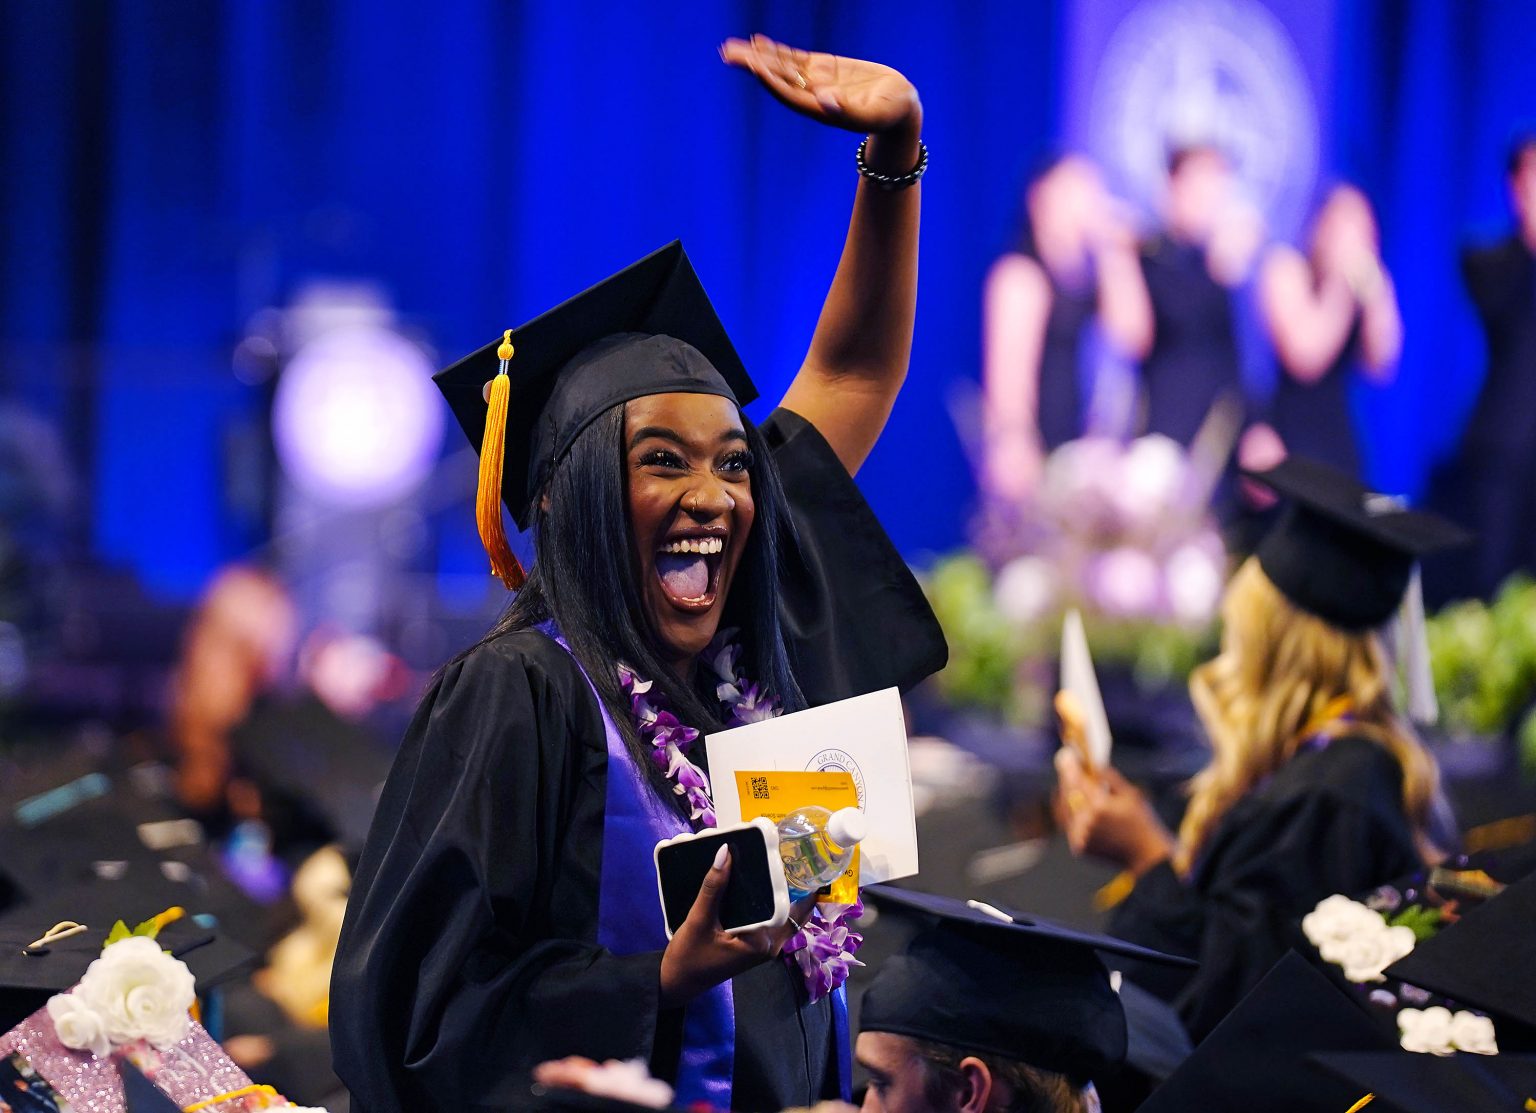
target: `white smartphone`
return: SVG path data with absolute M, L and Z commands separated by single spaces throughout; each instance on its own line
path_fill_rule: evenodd
M 762 928 L 783 926 L 788 920 L 790 905 L 788 887 L 779 853 L 777 828 L 770 820 L 759 818 L 743 824 L 683 834 L 658 843 L 654 850 L 659 895 L 669 940 L 686 918 L 721 845 L 729 846 L 731 855 L 730 877 L 720 905 L 720 925 L 731 935 Z

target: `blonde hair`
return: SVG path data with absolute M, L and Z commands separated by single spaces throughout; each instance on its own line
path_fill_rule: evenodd
M 1187 874 L 1219 820 L 1238 800 L 1289 761 L 1313 733 L 1369 739 L 1389 752 L 1402 769 L 1403 804 L 1425 855 L 1433 853 L 1425 833 L 1439 788 L 1439 769 L 1411 728 L 1392 708 L 1392 668 L 1380 636 L 1375 631 L 1349 632 L 1291 605 L 1251 556 L 1241 565 L 1229 583 L 1223 603 L 1223 631 L 1220 655 L 1193 672 L 1189 691 L 1214 749 L 1211 762 L 1191 780 L 1189 804 L 1180 828 L 1175 867 Z M 1350 712 L 1347 721 L 1336 716 L 1343 708 Z

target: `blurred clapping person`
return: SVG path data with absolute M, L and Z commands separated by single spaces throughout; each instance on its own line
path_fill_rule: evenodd
M 1444 564 L 1427 570 L 1426 581 L 1434 597 L 1491 596 L 1506 577 L 1519 570 L 1536 573 L 1536 441 L 1530 431 L 1536 424 L 1536 131 L 1519 136 L 1511 145 L 1506 166 L 1508 193 L 1516 227 L 1494 244 L 1466 249 L 1461 258 L 1463 277 L 1486 338 L 1487 366 L 1482 386 L 1450 467 L 1436 477 L 1434 501 L 1448 509 L 1462 510 L 1479 537 L 1475 555 L 1466 562 Z
M 1214 145 L 1181 146 L 1169 154 L 1163 230 L 1142 245 L 1142 268 L 1154 315 L 1153 341 L 1140 369 L 1145 415 L 1144 432 L 1163 434 L 1188 447 L 1216 400 L 1224 397 L 1240 404 L 1243 392 L 1232 290 L 1246 280 L 1264 236 L 1264 222 L 1256 209 L 1244 200 L 1228 157 Z
M 987 454 L 984 480 L 990 493 L 1006 499 L 1021 499 L 1033 489 L 1045 454 L 1083 433 L 1082 341 L 1093 323 L 1119 355 L 1137 361 L 1145 355 L 1152 338 L 1152 311 L 1137 261 L 1133 230 L 1108 192 L 1097 167 L 1082 155 L 1066 155 L 1051 163 L 1028 187 L 1025 200 L 1025 229 L 1020 247 L 997 260 L 987 278 L 984 309 L 984 372 Z
M 1264 325 L 1277 357 L 1280 373 L 1270 408 L 1269 423 L 1286 451 L 1324 461 L 1351 475 L 1360 475 L 1360 461 L 1350 412 L 1350 383 L 1357 371 L 1376 384 L 1391 381 L 1401 349 L 1403 329 L 1393 282 L 1381 260 L 1376 220 L 1369 201 L 1357 187 L 1343 183 L 1330 190 L 1314 221 L 1306 254 L 1283 243 L 1272 246 L 1264 256 L 1259 275 L 1259 302 Z
M 1394 670 L 1380 630 L 1396 613 L 1410 585 L 1413 562 L 1424 553 L 1464 542 L 1467 536 L 1441 518 L 1380 503 L 1344 473 L 1293 455 L 1258 478 L 1290 503 L 1226 588 L 1220 654 L 1191 675 L 1190 693 L 1212 745 L 1212 761 L 1195 777 L 1177 838 L 1165 830 L 1142 793 L 1112 769 L 1091 770 L 1068 748 L 1058 753 L 1062 823 L 1072 847 L 1123 866 L 1135 883 L 1110 922 L 1114 934 L 1150 947 L 1200 960 L 1193 978 L 1169 978 L 1158 972 L 1127 972 L 1177 1004 L 1192 1037 L 1200 1040 L 1293 944 L 1301 917 L 1331 894 L 1359 894 L 1439 860 L 1452 840 L 1434 760 L 1394 704 Z

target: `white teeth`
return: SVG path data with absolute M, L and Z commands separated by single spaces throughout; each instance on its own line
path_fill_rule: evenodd
M 695 553 L 703 555 L 714 555 L 723 552 L 724 541 L 720 536 L 696 539 L 683 539 L 669 543 L 663 546 L 660 551 L 664 553 Z

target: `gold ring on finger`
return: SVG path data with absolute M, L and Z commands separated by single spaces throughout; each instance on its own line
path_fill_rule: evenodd
M 1067 805 L 1069 810 L 1073 811 L 1077 810 L 1087 803 L 1087 797 L 1085 793 L 1080 790 L 1073 790 L 1067 794 Z

